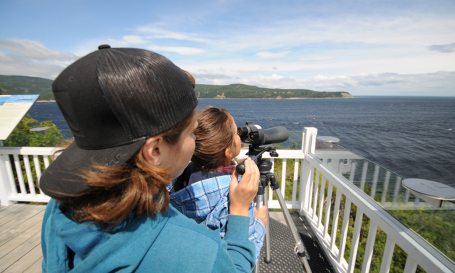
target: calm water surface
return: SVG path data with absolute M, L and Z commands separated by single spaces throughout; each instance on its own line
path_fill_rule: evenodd
M 303 131 L 303 127 L 317 127 L 318 135 L 333 136 L 340 138 L 340 145 L 407 178 L 418 178 L 434 180 L 455 186 L 455 107 L 455 97 L 359 97 L 351 99 L 308 99 L 286 100 L 236 99 L 223 100 L 209 99 L 199 99 L 199 108 L 211 105 L 216 105 L 227 109 L 233 116 L 238 126 L 244 125 L 246 121 L 252 121 L 266 129 L 275 126 L 284 126 L 290 131 Z M 51 120 L 69 137 L 71 136 L 67 125 L 56 104 L 49 102 L 36 102 L 28 113 L 34 118 L 40 121 Z M 293 135 L 295 140 L 300 146 L 301 136 Z

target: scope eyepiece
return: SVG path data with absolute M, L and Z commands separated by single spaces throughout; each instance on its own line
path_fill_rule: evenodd
M 237 133 L 240 137 L 242 139 L 248 136 L 248 129 L 245 127 L 242 128 L 240 127 L 237 128 Z
M 256 124 L 255 126 L 253 122 L 246 122 L 246 124 L 243 128 L 239 127 L 238 128 L 237 130 L 241 140 L 245 143 L 250 144 L 260 144 L 263 142 L 264 136 L 264 132 L 261 126 L 257 125 Z

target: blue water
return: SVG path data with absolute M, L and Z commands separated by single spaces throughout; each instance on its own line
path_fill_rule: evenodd
M 199 101 L 199 108 L 211 105 L 216 105 L 227 109 L 233 116 L 238 126 L 244 125 L 246 121 L 252 121 L 266 129 L 275 126 L 284 126 L 290 131 L 303 131 L 303 127 L 317 127 L 318 135 L 333 136 L 340 138 L 340 145 L 398 174 L 408 178 L 415 178 L 428 179 L 449 184 L 455 186 L 455 116 L 455 97 L 359 97 L 351 99 L 264 100 L 258 99 L 233 99 L 227 100 L 203 99 Z M 67 125 L 55 103 L 47 102 L 36 102 L 28 113 L 34 118 L 40 121 L 51 120 L 69 137 L 70 133 Z M 294 138 L 300 147 L 301 135 Z

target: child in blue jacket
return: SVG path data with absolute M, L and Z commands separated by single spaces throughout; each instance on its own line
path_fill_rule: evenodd
M 197 113 L 198 126 L 195 132 L 196 138 L 196 147 L 190 163 L 179 178 L 175 182 L 171 190 L 170 203 L 179 211 L 188 217 L 193 219 L 197 222 L 205 225 L 212 229 L 219 229 L 221 238 L 225 238 L 227 219 L 229 212 L 229 184 L 234 170 L 236 166 L 235 157 L 240 153 L 241 143 L 234 120 L 227 110 L 211 106 Z M 255 244 L 256 258 L 259 257 L 265 235 L 266 213 L 267 208 L 263 207 L 255 213 L 254 201 L 249 208 L 250 221 L 249 226 L 249 240 Z

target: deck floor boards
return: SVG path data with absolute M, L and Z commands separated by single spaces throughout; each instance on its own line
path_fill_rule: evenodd
M 8 268 L 15 263 L 28 263 L 26 254 L 38 246 L 41 250 L 40 241 L 41 243 L 41 232 L 37 232 L 27 239 L 19 244 L 12 250 L 0 259 L 0 272 L 8 271 L 5 272 L 10 272 Z
M 4 218 L 5 216 L 6 218 L 9 214 L 13 214 L 15 211 L 19 211 L 22 207 L 23 205 L 21 204 L 19 205 L 17 205 L 9 206 L 8 209 L 7 209 L 0 211 L 0 220 Z
M 0 207 L 0 273 L 5 272 L 16 272 L 41 273 L 42 254 L 41 249 L 41 225 L 46 205 L 19 204 L 15 204 L 7 207 Z M 291 213 L 296 226 L 309 253 L 309 261 L 314 273 L 319 272 L 333 272 L 328 264 L 327 260 L 316 258 L 321 256 L 322 250 L 310 247 L 318 243 L 313 239 L 309 239 L 306 229 L 304 229 L 298 215 Z M 275 261 L 268 265 L 266 265 L 260 260 L 260 272 L 291 272 L 282 268 L 290 265 L 285 263 L 277 263 L 280 259 L 277 255 Z M 293 241 L 286 239 L 288 242 L 279 247 L 271 248 L 272 257 L 277 254 L 273 252 L 285 252 L 279 248 L 283 246 L 285 251 L 293 249 Z M 270 217 L 275 218 L 279 221 L 282 213 L 271 213 Z M 287 230 L 287 227 L 279 226 L 276 222 L 271 225 L 271 230 L 274 225 L 280 230 Z M 279 243 L 285 239 L 274 239 L 273 231 L 271 231 L 272 237 L 272 242 Z M 300 270 L 303 272 L 303 266 L 299 264 Z M 279 234 L 280 236 L 289 231 L 284 231 Z M 323 268 L 318 268 L 323 264 Z
M 21 260 L 14 263 L 6 270 L 9 272 L 24 272 L 30 268 L 32 269 L 30 270 L 36 270 L 37 265 L 35 263 L 39 260 L 43 261 L 42 260 L 42 254 L 41 245 L 39 244 L 23 256 Z M 41 268 L 41 263 L 40 263 L 38 268 L 40 273 L 42 271 Z
M 34 215 L 45 209 L 45 206 L 41 205 L 31 205 L 31 207 L 21 207 L 20 209 L 16 210 L 13 212 L 6 215 L 0 219 L 0 228 L 1 228 L 6 225 L 13 226 L 26 220 L 32 215 Z M 9 227 L 4 227 L 7 228 Z
M 5 243 L 1 246 L 0 251 L 0 262 L 2 261 L 3 257 L 4 257 L 10 252 L 14 250 L 18 247 L 20 246 L 34 236 L 41 233 L 41 223 L 36 223 L 33 227 L 26 230 Z
M 42 262 L 43 258 L 41 256 L 37 261 L 33 263 L 30 267 L 26 269 L 23 273 L 42 273 Z
M 30 219 L 35 219 L 40 217 L 36 215 L 42 215 L 44 214 L 44 210 L 45 209 L 37 207 L 39 208 L 31 208 L 30 210 L 19 215 L 11 215 L 6 217 L 5 221 L 8 220 L 8 222 L 6 222 L 2 225 L 0 225 L 0 229 L 4 230 L 8 230 L 15 227 L 24 225 L 25 222 L 30 221 Z
M 44 211 L 41 212 L 33 216 L 27 220 L 15 226 L 10 227 L 8 228 L 4 227 L 0 227 L 0 246 L 19 235 L 20 234 L 25 231 L 32 228 L 40 228 L 42 220 L 44 215 Z
M 41 272 L 41 263 L 42 259 L 41 244 L 41 225 L 46 205 L 19 204 L 21 203 L 5 207 L 1 207 L 0 214 L 0 272 Z

